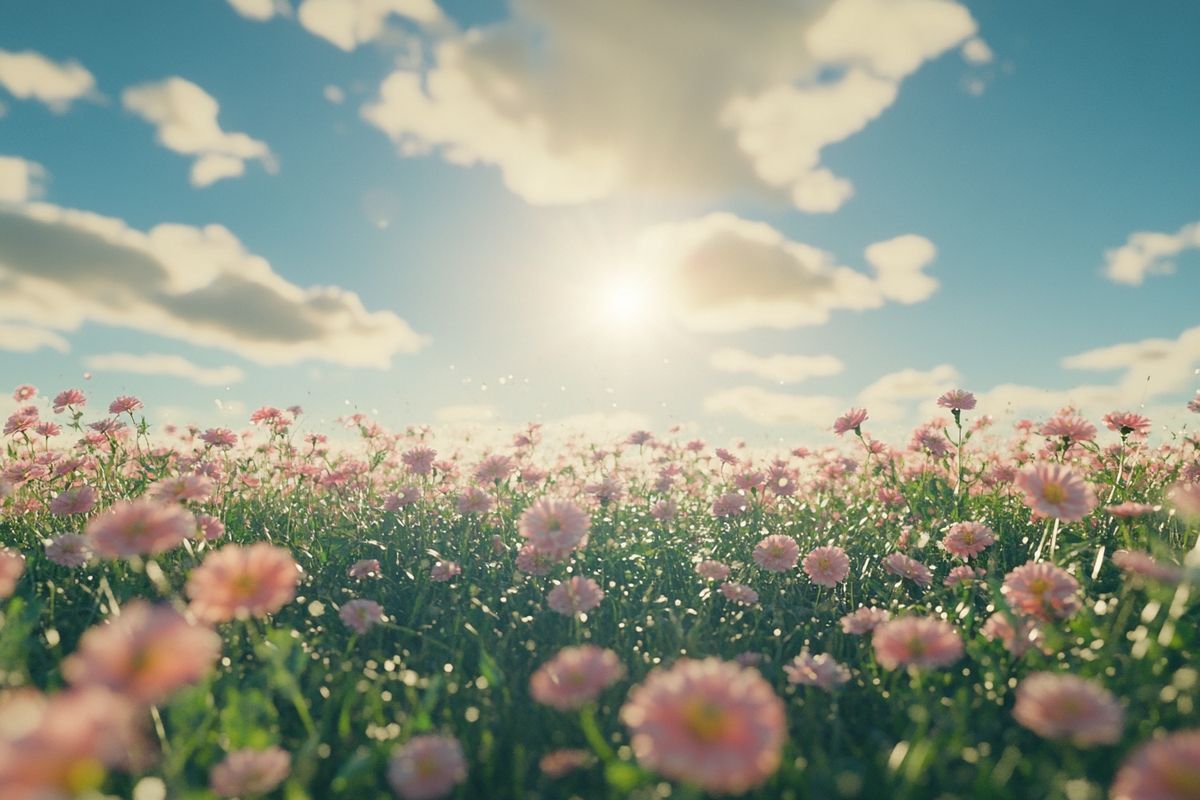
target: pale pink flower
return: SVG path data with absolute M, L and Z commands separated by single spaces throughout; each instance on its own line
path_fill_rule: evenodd
M 475 467 L 474 478 L 481 483 L 488 484 L 503 482 L 514 472 L 516 468 L 512 459 L 504 455 L 491 455 Z
M 584 487 L 586 492 L 595 497 L 603 504 L 618 501 L 624 496 L 624 488 L 622 483 L 615 475 L 605 475 L 599 482 L 588 484 Z
M 860 408 L 852 408 L 835 421 L 833 427 L 833 431 L 840 436 L 853 430 L 857 435 L 860 431 L 861 426 L 868 418 L 867 410 Z
M 938 668 L 947 666 L 960 659 L 964 651 L 963 642 L 957 630 L 945 620 L 933 617 L 903 616 L 884 623 L 874 629 L 872 642 L 877 661 L 886 669 L 893 670 L 901 666 L 928 667 Z
M 720 461 L 726 465 L 735 465 L 739 463 L 739 459 L 727 449 L 723 448 L 716 448 L 715 454 Z
M 430 574 L 431 579 L 437 582 L 447 582 L 460 575 L 462 571 L 460 566 L 456 563 L 452 561 L 447 561 L 439 560 L 431 567 Z
M 274 613 L 292 600 L 301 576 L 299 568 L 289 550 L 262 542 L 247 546 L 229 544 L 209 554 L 200 565 L 191 572 L 186 585 L 186 592 L 191 601 L 190 610 L 201 620 L 213 623 L 258 616 Z
M 1094 440 L 1097 432 L 1096 427 L 1082 417 L 1067 415 L 1061 415 L 1052 418 L 1043 424 L 1039 432 L 1042 436 L 1061 438 L 1073 443 L 1077 442 Z
M 848 576 L 850 564 L 848 556 L 842 548 L 833 545 L 815 548 L 804 558 L 803 569 L 813 583 L 827 587 L 834 587 Z
M 34 386 L 26 384 L 18 386 L 14 391 L 12 396 L 15 402 L 24 402 L 36 396 L 37 390 Z
M 228 428 L 209 428 L 200 434 L 200 439 L 207 445 L 220 449 L 229 449 L 236 445 L 238 441 L 238 435 Z
M 1173 485 L 1167 492 L 1167 498 L 1179 515 L 1188 520 L 1200 519 L 1200 482 L 1186 483 L 1181 482 Z
M 1174 584 L 1182 580 L 1184 573 L 1181 567 L 1161 563 L 1148 553 L 1139 551 L 1117 550 L 1111 557 L 1114 564 L 1125 573 L 1165 583 Z
M 560 778 L 575 770 L 588 766 L 596 759 L 589 751 L 580 749 L 557 749 L 542 756 L 539 760 L 539 768 L 543 774 L 552 779 Z
M 1196 800 L 1200 795 L 1200 727 L 1171 733 L 1163 738 L 1145 743 L 1126 759 L 1117 773 L 1110 794 L 1111 800 Z
M 1119 433 L 1123 437 L 1130 435 L 1145 436 L 1151 428 L 1151 421 L 1144 416 L 1131 412 L 1113 412 L 1104 416 L 1102 420 L 1109 429 Z
M 388 764 L 388 780 L 394 791 L 405 800 L 433 800 L 450 794 L 456 785 L 465 781 L 467 772 L 465 758 L 460 743 L 454 737 L 435 735 L 421 735 L 413 738 L 393 754 Z
M 605 595 L 596 580 L 579 576 L 574 576 L 556 585 L 547 595 L 547 602 L 551 609 L 565 616 L 572 616 L 589 611 L 599 606 Z
M 783 667 L 790 683 L 794 684 L 815 686 L 827 692 L 832 692 L 850 679 L 850 670 L 827 654 L 812 656 L 806 649 L 789 664 Z
M 886 556 L 883 560 L 885 570 L 891 574 L 911 580 L 923 587 L 929 587 L 932 582 L 932 574 L 928 567 L 912 558 L 900 552 L 894 552 Z
M 961 565 L 951 569 L 942 584 L 948 587 L 954 587 L 960 584 L 971 585 L 976 581 L 983 578 L 986 574 L 986 570 L 979 568 L 973 568 L 967 565 Z
M 672 520 L 678 515 L 678 505 L 675 500 L 668 498 L 659 500 L 652 505 L 649 510 L 650 515 L 655 519 L 661 522 L 667 522 Z
M 950 553 L 965 559 L 969 559 L 981 553 L 995 541 L 995 535 L 989 527 L 981 523 L 968 521 L 956 523 L 950 526 L 942 542 L 942 546 Z
M 700 661 L 682 658 L 669 668 L 658 667 L 641 684 L 632 690 L 619 716 L 629 730 L 634 753 L 641 764 L 667 778 L 696 786 L 711 793 L 739 794 L 761 785 L 777 770 L 787 736 L 784 705 L 758 671 L 713 658 Z
M 1016 617 L 1016 628 L 1006 615 L 1000 612 L 995 612 L 987 619 L 981 629 L 981 633 L 990 640 L 1000 639 L 1007 651 L 1015 657 L 1019 658 L 1033 645 L 1040 641 L 1041 633 L 1034 621 L 1026 617 Z
M 420 490 L 416 487 L 409 486 L 398 488 L 395 492 L 391 493 L 385 498 L 383 507 L 385 511 L 394 513 L 407 506 L 416 504 L 420 499 Z
M 553 658 L 542 665 L 531 677 L 530 688 L 533 699 L 562 711 L 574 710 L 594 701 L 602 691 L 622 678 L 626 672 L 615 652 L 592 645 L 562 648 Z
M 63 534 L 48 542 L 45 546 L 45 552 L 48 559 L 54 563 L 64 567 L 75 568 L 82 566 L 91 558 L 92 552 L 85 537 L 78 534 Z
M 10 548 L 0 548 L 0 599 L 5 599 L 9 597 L 15 592 L 16 586 L 24 572 L 26 561 L 24 555 L 18 551 Z
M 744 584 L 727 582 L 720 585 L 719 589 L 726 599 L 740 605 L 752 605 L 758 602 L 759 596 L 757 592 L 752 588 Z
M 218 764 L 214 767 L 210 775 L 210 789 L 219 796 L 228 798 L 257 796 L 269 793 L 282 783 L 291 771 L 291 755 L 277 745 L 261 750 L 249 748 L 231 752 Z
M 753 551 L 753 559 L 758 566 L 768 571 L 775 572 L 786 572 L 794 568 L 798 561 L 800 553 L 799 546 L 792 537 L 781 534 L 776 534 L 765 537 L 757 543 Z
M 737 492 L 729 492 L 722 495 L 713 501 L 712 510 L 713 516 L 720 518 L 739 515 L 745 512 L 749 506 L 745 496 Z
M 515 565 L 517 569 L 526 574 L 536 576 L 543 576 L 549 573 L 555 564 L 561 560 L 552 555 L 536 549 L 532 545 L 527 543 L 520 548 L 515 560 Z
M 496 503 L 489 494 L 477 486 L 468 487 L 458 498 L 456 505 L 458 512 L 465 515 L 470 514 L 484 514 L 491 510 Z
M 518 531 L 534 548 L 551 556 L 556 560 L 562 560 L 573 550 L 586 546 L 590 527 L 590 518 L 584 510 L 570 501 L 543 498 L 536 501 L 519 516 Z
M 723 581 L 730 575 L 730 568 L 722 562 L 710 559 L 699 562 L 695 568 L 696 573 L 701 577 L 707 580 Z
M 348 570 L 348 576 L 355 579 L 360 579 L 370 577 L 379 577 L 381 574 L 381 565 L 379 561 L 375 559 L 362 559 L 354 563 Z
M 199 536 L 206 541 L 212 542 L 217 540 L 223 536 L 225 532 L 225 526 L 223 522 L 215 516 L 207 514 L 199 514 L 196 518 Z
M 211 498 L 214 488 L 212 481 L 206 476 L 199 474 L 189 474 L 164 478 L 150 485 L 147 490 L 147 496 L 162 502 L 181 502 L 193 501 L 204 502 Z
M 53 409 L 54 413 L 59 414 L 69 408 L 79 409 L 86 405 L 86 397 L 79 389 L 70 389 L 61 392 L 53 399 Z
M 1194 413 L 1200 413 L 1200 393 L 1198 393 L 1196 397 L 1189 401 L 1187 405 L 1188 410 Z
M 953 411 L 972 410 L 976 407 L 976 398 L 971 392 L 960 389 L 956 389 L 947 392 L 940 396 L 937 401 L 937 406 L 949 409 Z
M 120 396 L 111 402 L 108 409 L 110 414 L 117 415 L 124 413 L 130 413 L 143 407 L 142 403 L 138 398 L 131 396 Z
M 1045 738 L 1054 739 L 1068 739 L 1078 746 L 1114 743 L 1120 739 L 1123 727 L 1123 711 L 1116 698 L 1107 689 L 1096 683 L 1071 674 L 1038 672 L 1027 676 L 1017 687 L 1013 716 L 1018 723 Z
M 90 520 L 85 530 L 91 547 L 100 556 L 111 558 L 159 554 L 177 546 L 194 535 L 197 529 L 195 517 L 179 505 L 158 503 L 144 498 L 132 501 L 122 501 L 112 506 L 107 512 Z
M 1157 511 L 1159 507 L 1148 504 L 1131 501 L 1127 501 L 1120 504 L 1107 506 L 1103 510 L 1112 516 L 1119 518 L 1131 518 L 1148 515 Z
M 735 656 L 733 661 L 744 668 L 756 667 L 761 664 L 764 658 L 762 653 L 751 651 L 743 651 Z
M 1081 520 L 1093 511 L 1098 502 L 1094 492 L 1084 479 L 1065 465 L 1044 462 L 1033 465 L 1018 473 L 1014 482 L 1023 493 L 1025 504 L 1038 515 L 1068 522 Z
M 843 632 L 853 635 L 863 635 L 874 630 L 879 625 L 889 620 L 891 616 L 888 610 L 870 607 L 862 607 L 851 613 L 845 615 L 840 619 Z
M 1015 613 L 1046 621 L 1068 618 L 1081 608 L 1078 582 L 1069 573 L 1050 563 L 1029 561 L 1024 565 L 1015 568 L 1006 575 L 1001 592 Z
M 35 433 L 40 436 L 47 438 L 55 437 L 61 434 L 62 430 L 58 424 L 51 421 L 45 421 L 39 423 L 34 429 Z
M 436 451 L 428 447 L 418 446 L 407 451 L 401 455 L 401 461 L 412 473 L 422 475 L 432 473 L 433 465 L 437 455 Z
M 343 604 L 339 612 L 342 621 L 349 627 L 360 634 L 364 634 L 374 625 L 383 621 L 385 617 L 383 609 L 377 602 L 365 599 L 356 599 Z
M 86 485 L 81 485 L 64 490 L 54 497 L 49 506 L 51 514 L 58 516 L 85 514 L 93 509 L 98 499 L 98 493 L 93 487 Z

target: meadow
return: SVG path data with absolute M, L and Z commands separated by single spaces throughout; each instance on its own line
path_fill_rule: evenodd
M 0 482 L 0 796 L 5 800 L 275 798 L 791 798 L 1200 798 L 1200 550 L 1200 438 L 1187 432 L 1152 432 L 1150 420 L 1127 411 L 1088 421 L 1068 408 L 1047 419 L 998 425 L 967 391 L 942 396 L 942 415 L 897 444 L 872 438 L 869 409 L 850 409 L 819 442 L 773 454 L 717 447 L 672 431 L 549 446 L 531 424 L 494 452 L 474 454 L 422 427 L 393 433 L 359 414 L 343 420 L 355 443 L 336 447 L 296 409 L 258 409 L 245 429 L 150 430 L 136 397 L 93 398 L 76 389 L 45 396 L 24 385 L 5 427 Z

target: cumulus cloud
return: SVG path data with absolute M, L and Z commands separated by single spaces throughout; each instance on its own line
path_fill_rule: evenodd
M 237 13 L 246 18 L 256 21 L 267 21 L 277 14 L 284 15 L 290 13 L 290 7 L 285 0 L 227 0 Z
M 260 364 L 289 364 L 310 358 L 351 366 L 386 368 L 395 354 L 419 350 L 428 340 L 391 311 L 367 311 L 357 294 L 334 286 L 301 288 L 277 274 L 265 259 L 249 252 L 229 230 L 219 225 L 200 227 L 164 223 L 142 233 L 118 219 L 37 202 L 21 208 L 0 209 L 0 322 L 24 323 L 56 331 L 72 331 L 89 322 L 125 328 L 231 351 Z
M 424 25 L 434 25 L 444 20 L 441 10 L 433 0 L 304 0 L 298 8 L 298 17 L 301 25 L 311 33 L 325 39 L 343 50 L 352 51 L 360 45 L 376 38 L 385 30 L 385 23 L 390 16 L 397 16 Z
M 703 405 L 705 411 L 711 413 L 729 413 L 738 415 L 758 424 L 768 426 L 792 425 L 814 428 L 828 428 L 832 422 L 844 409 L 843 405 L 837 398 L 824 395 L 803 395 L 775 392 L 752 386 L 741 386 L 718 391 L 705 397 Z
M 487 404 L 462 404 L 442 407 L 435 411 L 435 419 L 440 423 L 476 423 L 491 422 L 499 419 L 499 412 L 495 406 Z
M 951 0 L 828 0 L 808 4 L 771 0 L 661 0 L 652 4 L 635 0 L 517 0 L 508 19 L 462 32 L 447 29 L 429 36 L 431 57 L 394 71 L 381 85 L 378 100 L 363 108 L 363 116 L 393 139 L 402 155 L 436 154 L 457 165 L 481 163 L 498 167 L 509 189 L 534 204 L 576 203 L 632 190 L 715 194 L 752 189 L 789 200 L 800 209 L 816 212 L 836 211 L 853 193 L 852 183 L 821 164 L 822 149 L 857 133 L 895 102 L 901 83 L 921 65 L 973 36 L 977 26 L 966 8 Z M 358 39 L 343 33 L 338 44 L 348 49 Z
M 69 348 L 67 340 L 52 331 L 25 325 L 14 325 L 0 323 L 0 349 L 12 352 L 33 352 L 45 347 L 66 353 Z
M 154 354 L 109 353 L 90 356 L 84 359 L 84 365 L 95 372 L 119 372 L 143 375 L 177 377 L 200 385 L 211 386 L 226 385 L 241 382 L 245 377 L 244 371 L 234 366 L 224 366 L 213 368 L 202 367 L 178 355 Z
M 815 247 L 788 239 L 768 224 L 743 219 L 727 213 L 715 213 L 699 219 L 656 226 L 645 232 L 639 245 L 639 261 L 658 271 L 669 304 L 686 325 L 704 331 L 734 331 L 758 327 L 785 328 L 826 323 L 832 310 L 878 308 L 890 299 L 908 303 L 926 298 L 938 284 L 922 272 L 936 252 L 932 244 L 920 236 L 905 236 L 868 247 L 866 256 L 875 268 L 875 277 L 839 264 L 833 255 Z
M 1170 259 L 1190 249 L 1200 249 L 1200 220 L 1183 226 L 1175 233 L 1152 232 L 1144 231 L 1131 234 L 1124 245 L 1107 251 L 1105 273 L 1109 280 L 1130 285 L 1141 285 L 1147 275 L 1171 274 L 1175 269 Z
M 993 52 L 989 45 L 981 38 L 976 37 L 968 40 L 962 45 L 961 52 L 964 59 L 969 63 L 975 65 L 984 65 L 992 62 L 994 58 Z
M 42 181 L 45 175 L 45 170 L 40 164 L 17 157 L 0 156 L 0 203 L 20 203 L 42 195 Z
M 785 354 L 757 355 L 737 348 L 723 347 L 710 354 L 709 363 L 715 369 L 722 372 L 747 374 L 781 383 L 798 383 L 813 377 L 831 376 L 843 372 L 844 366 L 840 360 L 831 355 L 818 355 L 814 356 Z
M 55 62 L 34 51 L 15 52 L 0 50 L 0 86 L 19 99 L 31 99 L 41 102 L 56 112 L 61 113 L 67 110 L 73 101 L 93 95 L 95 91 L 95 79 L 88 70 L 75 61 Z
M 275 159 L 266 144 L 243 133 L 223 131 L 218 123 L 219 103 L 200 87 L 188 80 L 175 76 L 156 83 L 148 83 L 128 88 L 122 94 L 122 101 L 126 109 L 156 127 L 156 140 L 164 147 L 180 154 L 196 156 L 189 179 L 195 187 L 206 187 L 219 180 L 243 174 L 246 160 L 259 160 L 269 172 L 275 169 Z
M 940 364 L 927 371 L 909 368 L 885 374 L 861 390 L 856 401 L 857 405 L 868 408 L 872 418 L 880 422 L 895 422 L 910 418 L 917 405 L 923 411 L 934 411 L 936 398 L 945 392 L 958 386 L 961 379 L 956 369 L 949 364 Z

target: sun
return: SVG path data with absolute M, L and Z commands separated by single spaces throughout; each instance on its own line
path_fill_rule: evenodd
M 629 276 L 621 276 L 610 281 L 601 291 L 599 312 L 608 324 L 621 328 L 635 327 L 645 321 L 649 305 L 649 293 L 645 283 Z

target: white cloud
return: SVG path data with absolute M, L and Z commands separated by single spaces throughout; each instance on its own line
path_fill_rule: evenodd
M 941 364 L 929 370 L 905 369 L 886 374 L 861 390 L 856 401 L 857 405 L 867 408 L 872 418 L 878 422 L 896 422 L 911 418 L 916 404 L 924 412 L 936 411 L 936 398 L 950 389 L 958 388 L 961 378 L 956 369 L 949 364 Z
M 45 175 L 45 170 L 40 164 L 17 157 L 0 156 L 0 203 L 20 203 L 42 195 L 41 183 Z
M 34 51 L 15 52 L 0 50 L 0 86 L 19 99 L 32 99 L 43 103 L 56 112 L 64 112 L 73 101 L 93 95 L 96 81 L 88 70 L 75 61 L 55 62 Z
M 323 91 L 323 95 L 328 102 L 335 105 L 339 105 L 345 101 L 345 92 L 339 87 L 335 85 L 327 85 Z
M 993 52 L 988 44 L 981 38 L 975 37 L 965 42 L 961 49 L 962 56 L 969 64 L 980 65 L 991 63 L 994 58 Z
M 164 223 L 142 233 L 118 219 L 37 202 L 19 209 L 0 209 L 0 322 L 22 322 L 58 331 L 71 331 L 88 322 L 120 327 L 231 351 L 261 364 L 292 364 L 309 358 L 351 366 L 386 368 L 395 354 L 419 350 L 428 340 L 391 311 L 366 311 L 358 294 L 333 286 L 301 288 L 280 276 L 264 258 L 250 253 L 228 229 L 218 225 L 199 227 Z
M 82 361 L 86 367 L 97 372 L 120 372 L 156 376 L 167 376 L 181 378 L 200 385 L 210 386 L 225 385 L 241 382 L 245 377 L 244 371 L 234 366 L 225 366 L 214 368 L 202 367 L 178 355 L 154 354 L 109 353 L 90 356 Z
M 868 258 L 874 263 L 877 278 L 837 263 L 833 255 L 812 246 L 789 240 L 766 223 L 750 221 L 723 212 L 698 219 L 660 225 L 645 231 L 639 245 L 639 261 L 659 272 L 668 302 L 685 325 L 705 331 L 734 331 L 758 327 L 787 328 L 825 323 L 832 310 L 877 308 L 890 299 L 908 303 L 926 298 L 938 284 L 922 272 L 935 252 L 932 244 L 919 236 L 906 236 L 868 247 Z
M 807 211 L 835 211 L 854 193 L 851 183 L 820 165 L 822 149 L 860 131 L 895 101 L 901 82 L 921 65 L 974 35 L 977 26 L 964 7 L 950 0 L 834 0 L 817 5 L 751 0 L 736 3 L 665 0 L 650 4 L 635 0 L 520 0 L 506 21 L 432 37 L 432 59 L 394 71 L 381 85 L 378 100 L 363 108 L 363 116 L 390 136 L 404 156 L 435 152 L 454 165 L 487 164 L 498 167 L 508 188 L 533 204 L 578 203 L 632 190 L 717 194 L 750 189 L 789 199 Z
M 1123 246 L 1107 251 L 1105 273 L 1111 281 L 1132 285 L 1140 285 L 1147 275 L 1169 274 L 1175 270 L 1169 259 L 1187 250 L 1200 248 L 1200 220 L 1183 226 L 1176 233 L 1148 232 L 1136 232 L 1130 235 Z
M 301 25 L 311 33 L 325 39 L 343 50 L 350 51 L 362 44 L 378 37 L 384 30 L 387 19 L 394 15 L 425 25 L 433 25 L 443 21 L 443 15 L 434 0 L 304 0 L 299 7 L 298 15 Z
M 33 352 L 44 347 L 50 348 L 65 353 L 70 349 L 67 340 L 52 331 L 24 325 L 13 325 L 0 323 L 0 349 L 12 352 Z
M 245 161 L 254 159 L 261 162 L 268 171 L 274 171 L 275 161 L 269 147 L 263 142 L 241 133 L 223 131 L 218 123 L 219 103 L 200 87 L 185 79 L 175 76 L 159 82 L 143 84 L 126 89 L 121 96 L 125 108 L 156 127 L 156 140 L 166 148 L 181 154 L 198 156 L 191 171 L 191 183 L 197 187 L 205 187 L 218 180 L 242 174 Z
M 813 377 L 831 376 L 843 372 L 844 366 L 840 360 L 831 355 L 808 356 L 804 355 L 776 354 L 761 356 L 732 347 L 723 347 L 710 354 L 709 363 L 715 369 L 722 372 L 751 374 L 757 377 L 782 383 L 798 383 Z
M 463 404 L 443 407 L 435 410 L 435 419 L 440 423 L 476 423 L 491 422 L 499 419 L 499 413 L 495 406 L 487 404 Z
M 711 413 L 730 413 L 739 415 L 755 423 L 768 426 L 793 425 L 815 428 L 828 428 L 844 409 L 843 405 L 837 398 L 823 395 L 800 395 L 774 392 L 751 386 L 741 386 L 715 392 L 705 397 L 703 404 L 705 411 Z
M 290 7 L 286 0 L 227 0 L 237 13 L 246 18 L 256 21 L 267 21 L 277 14 L 284 15 L 290 13 Z

